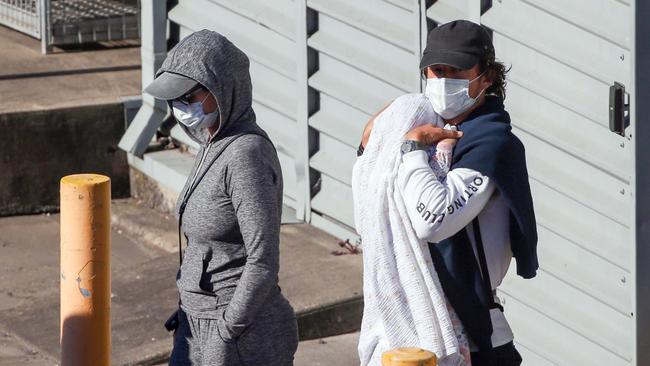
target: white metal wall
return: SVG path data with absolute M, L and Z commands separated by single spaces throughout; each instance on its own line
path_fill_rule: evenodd
M 420 79 L 418 71 L 420 48 L 420 14 L 418 2 L 406 0 L 398 1 L 372 0 L 361 1 L 329 0 L 307 0 L 306 5 L 317 17 L 317 28 L 308 39 L 307 46 L 317 54 L 317 70 L 309 77 L 308 84 L 316 93 L 309 96 L 318 100 L 316 112 L 309 116 L 308 125 L 317 132 L 316 152 L 309 160 L 309 165 L 319 178 L 310 202 L 311 223 L 343 237 L 355 237 L 352 205 L 351 174 L 362 129 L 369 117 L 387 103 L 399 95 L 420 90 Z
M 342 0 L 265 1 L 261 0 L 181 0 L 168 13 L 169 20 L 180 26 L 180 38 L 203 28 L 215 30 L 226 36 L 250 56 L 254 104 L 258 122 L 269 134 L 278 147 L 285 183 L 285 203 L 295 208 L 301 218 L 340 237 L 355 238 L 350 181 L 356 148 L 363 126 L 370 116 L 385 104 L 401 94 L 420 90 L 420 78 L 417 69 L 420 51 L 420 3 L 412 0 L 369 0 L 359 3 Z M 192 145 L 176 128 L 171 135 Z M 310 106 L 303 116 L 300 103 Z M 301 53 L 310 55 L 301 64 Z M 298 63 L 308 71 L 296 69 Z M 309 23 L 303 28 L 299 22 Z M 304 39 L 297 39 L 298 32 Z
M 501 286 L 506 310 L 526 365 L 641 365 L 644 360 L 635 360 L 635 304 L 633 186 L 633 142 L 630 135 L 618 136 L 608 130 L 608 88 L 615 81 L 632 86 L 633 11 L 629 0 L 441 0 L 429 2 L 414 0 L 275 0 L 182 0 L 168 13 L 169 21 L 180 25 L 181 37 L 201 28 L 213 29 L 227 36 L 250 56 L 255 108 L 259 123 L 277 144 L 284 174 L 286 203 L 296 208 L 299 217 L 339 237 L 355 239 L 350 185 L 351 171 L 361 131 L 369 116 L 398 95 L 421 91 L 418 63 L 427 27 L 427 16 L 431 25 L 465 17 L 492 28 L 497 57 L 512 67 L 508 80 L 506 106 L 512 117 L 515 132 L 525 144 L 538 223 L 541 271 L 533 281 L 521 280 L 512 271 Z M 153 70 L 160 61 L 158 50 L 149 56 L 143 53 L 143 70 Z
M 195 31 L 206 29 L 214 30 L 226 36 L 249 56 L 253 88 L 253 107 L 256 113 L 258 124 L 269 134 L 277 149 L 283 173 L 285 200 L 285 204 L 295 208 L 300 204 L 296 182 L 296 149 L 298 136 L 294 133 L 296 129 L 297 93 L 296 77 L 297 73 L 295 60 L 297 54 L 295 36 L 296 31 L 295 8 L 294 2 L 290 0 L 277 0 L 272 2 L 261 0 L 181 0 L 168 14 L 169 20 L 179 25 L 181 39 Z
M 512 324 L 518 346 L 528 365 L 628 365 L 633 359 L 633 283 L 631 273 L 634 246 L 631 232 L 633 199 L 630 187 L 632 154 L 630 136 L 623 137 L 610 132 L 608 126 L 609 86 L 615 81 L 630 85 L 631 10 L 626 1 L 602 0 L 495 0 L 480 18 L 480 22 L 492 29 L 497 57 L 512 67 L 508 79 L 506 106 L 512 117 L 515 132 L 525 145 L 533 195 L 538 222 L 540 271 L 533 281 L 522 280 L 515 275 L 514 266 L 500 288 L 508 318 Z M 429 10 L 427 15 L 435 21 L 444 22 L 454 18 L 477 20 L 468 10 L 472 6 L 480 6 L 480 0 L 469 3 L 439 0 Z

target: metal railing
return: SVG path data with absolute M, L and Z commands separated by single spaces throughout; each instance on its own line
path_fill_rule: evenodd
M 139 0 L 0 0 L 0 24 L 4 25 L 25 33 L 42 41 L 42 48 L 44 53 L 50 52 L 52 45 L 64 45 L 79 44 L 91 42 L 110 41 L 139 38 L 140 34 L 139 5 Z
M 36 0 L 0 0 L 0 24 L 5 25 L 25 33 L 36 38 L 40 39 L 41 35 L 40 16 L 40 2 Z

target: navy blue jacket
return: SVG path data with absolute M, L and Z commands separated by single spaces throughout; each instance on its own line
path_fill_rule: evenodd
M 510 209 L 510 239 L 513 255 L 517 264 L 517 273 L 524 278 L 533 278 L 538 268 L 538 261 L 536 252 L 537 238 L 536 224 L 526 165 L 524 148 L 521 142 L 511 131 L 510 118 L 504 107 L 502 99 L 494 96 L 488 96 L 484 103 L 471 113 L 459 127 L 463 135 L 454 148 L 451 168 L 469 168 L 489 177 L 498 190 Z M 469 335 L 482 353 L 489 357 L 492 346 L 491 341 L 492 327 L 489 312 L 492 302 L 486 295 L 492 289 L 485 290 L 471 244 L 465 228 L 453 236 L 439 243 L 428 245 L 445 294 L 456 311 Z

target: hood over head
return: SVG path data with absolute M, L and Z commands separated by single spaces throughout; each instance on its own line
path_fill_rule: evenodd
M 193 33 L 180 41 L 169 53 L 157 73 L 156 78 L 166 71 L 182 75 L 193 79 L 200 83 L 215 96 L 219 111 L 219 129 L 211 139 L 207 130 L 203 128 L 196 130 L 190 129 L 179 123 L 181 127 L 192 139 L 203 145 L 234 130 L 247 129 L 247 127 L 255 128 L 255 114 L 252 108 L 252 88 L 249 70 L 249 61 L 247 56 L 224 36 L 216 32 L 207 30 L 203 30 Z

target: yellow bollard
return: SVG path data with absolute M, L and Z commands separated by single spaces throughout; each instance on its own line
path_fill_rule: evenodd
M 79 174 L 62 177 L 60 185 L 61 213 L 60 217 L 61 241 L 61 285 L 60 310 L 61 330 L 60 337 L 62 366 L 92 365 L 109 366 L 111 349 L 110 322 L 110 300 L 111 288 L 110 265 L 110 207 L 111 191 L 110 178 L 102 175 L 88 174 Z
M 432 352 L 417 348 L 404 347 L 406 348 L 398 348 L 382 353 L 382 366 L 437 366 L 437 356 Z

